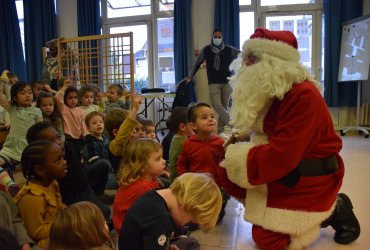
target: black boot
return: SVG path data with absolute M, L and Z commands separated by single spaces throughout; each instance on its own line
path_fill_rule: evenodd
M 352 211 L 353 207 L 349 197 L 343 193 L 339 193 L 337 199 L 337 203 L 334 211 L 332 215 L 326 220 L 322 223 L 321 227 L 326 227 L 330 224 L 336 232 L 334 238 L 335 241 L 340 244 L 347 244 L 352 242 L 358 238 L 360 234 L 360 225 L 355 215 Z

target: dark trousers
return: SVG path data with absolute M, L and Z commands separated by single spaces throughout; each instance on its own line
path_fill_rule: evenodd
M 99 159 L 97 160 L 96 160 L 92 163 L 85 165 L 89 181 L 90 186 L 96 195 L 100 195 L 103 194 L 108 180 L 109 173 L 111 169 L 111 165 L 110 162 L 104 159 Z
M 76 195 L 73 200 L 65 201 L 65 204 L 68 205 L 82 201 L 89 201 L 93 203 L 97 206 L 99 207 L 99 208 L 102 212 L 105 218 L 106 219 L 110 219 L 111 211 L 110 207 L 101 202 L 89 186 L 88 186 L 83 190 L 79 192 L 81 193 L 76 194 Z

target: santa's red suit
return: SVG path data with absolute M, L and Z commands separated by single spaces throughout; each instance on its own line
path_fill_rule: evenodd
M 300 63 L 296 39 L 292 33 L 286 31 L 274 32 L 264 29 L 257 29 L 254 35 L 244 43 L 242 52 L 243 64 L 232 79 L 233 93 L 233 106 L 231 112 L 231 124 L 244 133 L 250 133 L 251 141 L 232 144 L 227 147 L 225 158 L 221 169 L 225 189 L 238 198 L 245 199 L 245 219 L 253 224 L 252 236 L 257 245 L 263 249 L 301 249 L 316 240 L 319 234 L 320 224 L 331 215 L 335 207 L 336 197 L 341 186 L 344 173 L 344 165 L 339 153 L 343 144 L 334 129 L 328 108 L 320 93 L 320 86 Z M 250 59 L 253 63 L 247 64 Z

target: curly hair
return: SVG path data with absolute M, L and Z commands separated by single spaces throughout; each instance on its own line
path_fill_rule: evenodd
M 128 186 L 131 183 L 135 181 L 140 178 L 141 171 L 146 165 L 151 154 L 158 151 L 162 149 L 162 145 L 155 141 L 151 139 L 145 138 L 141 138 L 132 142 L 129 146 L 124 157 L 122 162 L 118 173 L 117 180 L 118 184 L 124 187 Z

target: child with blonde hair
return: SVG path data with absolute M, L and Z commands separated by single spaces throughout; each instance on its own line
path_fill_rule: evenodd
M 177 234 L 178 228 L 190 222 L 198 224 L 201 230 L 206 232 L 212 229 L 216 224 L 222 204 L 222 200 L 221 193 L 217 185 L 210 176 L 205 174 L 193 173 L 187 173 L 177 178 L 168 189 L 156 190 L 149 191 L 143 195 L 131 206 L 126 215 L 119 236 L 119 249 L 170 249 L 180 249 L 170 245 L 177 245 L 174 241 Z
M 151 139 L 145 138 L 141 138 L 132 142 L 129 146 L 118 173 L 118 178 L 117 176 L 119 187 L 113 205 L 113 223 L 117 232 L 119 232 L 126 213 L 133 203 L 142 195 L 148 191 L 159 188 L 159 185 L 157 181 L 157 177 L 165 173 L 165 161 L 162 157 L 162 146 L 157 142 Z
M 27 144 L 26 135 L 28 128 L 34 124 L 42 120 L 42 114 L 39 108 L 33 107 L 32 104 L 33 95 L 31 86 L 29 83 L 21 82 L 16 82 L 11 89 L 11 101 L 9 102 L 0 89 L 0 105 L 9 112 L 11 125 L 9 133 L 0 152 L 0 183 L 6 185 L 9 192 L 13 197 L 19 190 L 19 188 L 9 176 L 2 166 L 19 162 L 23 151 Z
M 61 147 L 53 142 L 49 141 L 37 141 L 28 145 L 23 151 L 21 161 L 23 175 L 27 179 L 26 183 L 14 198 L 14 202 L 17 204 L 19 215 L 23 220 L 29 236 L 36 242 L 37 246 L 45 249 L 48 245 L 49 232 L 51 223 L 56 215 L 64 206 L 56 179 L 63 178 L 67 172 L 67 163 L 64 159 L 64 153 Z
M 52 224 L 51 223 L 49 238 L 49 244 L 48 249 L 53 250 L 67 250 L 71 249 L 78 250 L 110 250 L 115 249 L 112 239 L 110 238 L 108 228 L 103 215 L 99 208 L 94 204 L 87 201 L 83 201 L 71 205 L 65 208 L 56 215 Z

